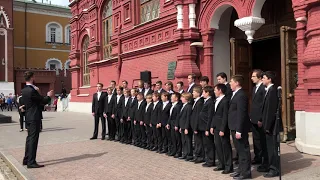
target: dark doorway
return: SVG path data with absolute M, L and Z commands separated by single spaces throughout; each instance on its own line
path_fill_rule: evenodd
M 276 73 L 275 85 L 280 87 L 281 83 L 281 52 L 280 41 L 280 37 L 276 37 L 272 38 L 256 41 L 252 43 L 252 68 L 255 69 L 260 69 L 263 71 L 272 71 Z

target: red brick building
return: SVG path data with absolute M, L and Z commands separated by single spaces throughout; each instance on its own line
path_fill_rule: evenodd
M 95 86 L 98 81 L 108 85 L 111 80 L 119 82 L 126 79 L 129 83 L 129 87 L 135 86 L 140 77 L 140 72 L 147 70 L 152 71 L 152 82 L 159 80 L 165 81 L 169 79 L 176 82 L 181 80 L 185 82 L 188 74 L 194 73 L 198 76 L 208 76 L 213 85 L 215 81 L 215 73 L 226 72 L 229 76 L 233 74 L 244 74 L 246 81 L 244 87 L 250 94 L 252 87 L 250 79 L 252 69 L 272 70 L 276 72 L 278 78 L 276 84 L 283 86 L 283 114 L 284 140 L 290 139 L 291 133 L 296 134 L 296 147 L 303 152 L 314 154 L 320 154 L 320 141 L 315 138 L 320 125 L 317 121 L 320 117 L 320 86 L 319 82 L 320 76 L 320 2 L 316 0 L 174 0 L 72 0 L 70 4 L 73 17 L 70 22 L 71 26 L 71 51 L 70 55 L 71 63 L 72 85 L 70 109 L 74 111 L 89 112 L 92 95 L 96 90 Z

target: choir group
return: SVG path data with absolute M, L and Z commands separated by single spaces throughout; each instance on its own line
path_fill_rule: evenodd
M 105 140 L 107 123 L 109 141 L 118 141 L 125 144 L 132 144 L 138 147 L 195 163 L 201 163 L 205 167 L 215 167 L 214 171 L 222 171 L 222 174 L 228 174 L 235 179 L 251 179 L 251 164 L 258 164 L 257 172 L 266 172 L 264 178 L 279 176 L 279 159 L 277 154 L 276 131 L 276 114 L 278 101 L 277 90 L 273 83 L 276 74 L 269 71 L 253 70 L 251 80 L 255 85 L 252 91 L 252 99 L 250 111 L 248 107 L 249 101 L 246 92 L 242 87 L 245 79 L 240 75 L 233 75 L 228 83 L 226 73 L 216 74 L 218 84 L 213 87 L 208 85 L 209 80 L 207 76 L 200 77 L 200 85 L 195 84 L 196 75 L 192 74 L 188 75 L 188 91 L 183 90 L 183 81 L 176 84 L 177 90 L 173 92 L 173 83 L 169 81 L 165 85 L 165 91 L 162 87 L 162 81 L 156 82 L 155 90 L 151 90 L 151 82 L 145 82 L 139 81 L 138 88 L 128 89 L 128 81 L 123 81 L 121 86 L 117 86 L 114 80 L 104 93 L 102 83 L 97 83 L 97 93 L 93 94 L 92 109 L 92 114 L 95 120 L 94 134 L 91 140 L 97 139 L 100 119 L 102 124 L 102 140 Z M 248 131 L 252 131 L 255 158 L 251 160 Z M 239 165 L 235 170 L 233 166 L 231 138 L 235 148 L 236 160 Z

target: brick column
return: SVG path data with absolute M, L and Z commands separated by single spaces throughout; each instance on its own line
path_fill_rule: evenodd
M 214 59 L 213 55 L 213 51 L 214 29 L 210 29 L 206 30 L 201 32 L 201 33 L 203 44 L 203 57 L 200 61 L 200 67 L 202 74 L 202 76 L 206 76 L 209 78 L 209 82 L 213 83 L 213 59 Z

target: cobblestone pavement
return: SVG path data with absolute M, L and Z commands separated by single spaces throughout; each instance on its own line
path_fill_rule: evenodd
M 120 179 L 159 179 L 163 180 L 168 179 L 232 179 L 227 175 L 223 175 L 219 172 L 212 171 L 212 168 L 204 168 L 199 164 L 195 164 L 176 159 L 145 150 L 129 145 L 124 145 L 116 142 L 102 141 L 100 139 L 92 141 L 88 140 L 92 135 L 93 125 L 93 120 L 92 116 L 85 114 L 67 112 L 65 113 L 45 113 L 43 123 L 44 129 L 40 136 L 37 160 L 40 164 L 47 165 L 43 168 L 39 169 L 29 169 L 28 171 L 36 179 L 42 180 L 77 179 L 89 180 Z M 299 153 L 295 148 L 293 143 L 282 144 L 281 149 L 283 179 L 320 179 L 320 175 L 318 171 L 320 164 L 320 157 Z M 0 147 L 4 148 L 21 163 L 24 152 L 24 144 L 26 132 L 19 132 L 19 123 L 13 123 L 11 124 L 0 124 Z M 253 179 L 263 179 L 262 174 L 257 172 L 253 166 Z M 18 115 L 10 112 L 14 120 L 18 121 Z

